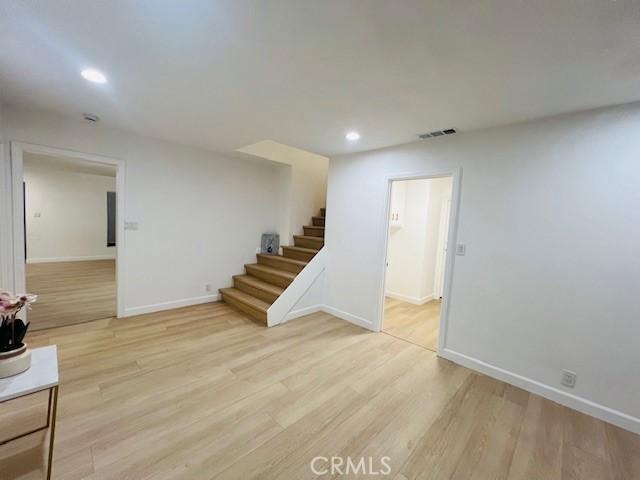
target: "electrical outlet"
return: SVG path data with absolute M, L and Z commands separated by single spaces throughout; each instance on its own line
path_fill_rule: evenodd
M 577 375 L 576 372 L 571 371 L 567 370 L 562 370 L 561 384 L 569 388 L 574 388 L 576 383 L 576 379 Z
M 212 290 L 212 285 L 210 284 L 206 284 L 205 287 L 206 292 L 211 292 Z

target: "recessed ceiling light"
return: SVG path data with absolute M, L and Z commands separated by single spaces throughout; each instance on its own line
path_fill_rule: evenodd
M 107 78 L 103 73 L 98 70 L 92 68 L 88 68 L 81 71 L 82 77 L 91 82 L 103 84 L 107 82 Z
M 356 141 L 360 139 L 360 135 L 358 132 L 354 131 L 351 131 L 346 134 L 345 138 L 350 141 Z

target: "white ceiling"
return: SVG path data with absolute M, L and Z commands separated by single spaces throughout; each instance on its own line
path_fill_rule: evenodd
M 463 131 L 611 104 L 640 100 L 640 1 L 633 0 L 231 0 L 0 0 L 0 98 L 4 103 L 61 112 L 78 117 L 85 111 L 99 115 L 105 124 L 130 129 L 143 134 L 225 151 L 268 138 L 324 155 L 388 146 L 415 140 L 418 133 L 454 126 Z M 78 73 L 87 65 L 102 69 L 110 80 L 106 86 L 89 84 Z M 354 128 L 363 135 L 357 144 L 348 144 L 343 135 Z

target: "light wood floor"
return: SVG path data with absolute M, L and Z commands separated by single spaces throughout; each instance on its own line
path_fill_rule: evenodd
M 383 331 L 389 334 L 421 346 L 433 351 L 437 351 L 437 345 L 439 332 L 440 312 L 440 300 L 434 300 L 422 305 L 417 305 L 395 299 L 386 296 L 385 301 L 384 320 Z
M 221 302 L 120 320 L 107 320 L 31 333 L 28 338 L 32 345 L 59 344 L 62 380 L 54 469 L 55 480 L 88 479 L 116 480 L 221 479 L 315 479 L 308 464 L 316 456 L 391 458 L 391 475 L 370 478 L 410 479 L 627 480 L 640 478 L 640 437 L 443 360 L 426 349 L 382 333 L 368 332 L 322 312 L 267 330 Z M 0 447 L 0 476 L 4 479 L 40 479 L 33 469 L 44 452 L 39 438 L 29 438 L 17 445 Z M 19 406 L 0 404 L 2 434 L 10 423 L 8 410 Z
M 116 316 L 116 297 L 115 260 L 100 260 L 98 261 L 84 261 L 26 264 L 26 276 L 27 292 L 38 294 L 38 299 L 28 314 L 32 330 L 69 325 Z

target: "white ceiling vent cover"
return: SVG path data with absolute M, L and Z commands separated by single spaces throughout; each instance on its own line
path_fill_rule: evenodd
M 96 115 L 89 113 L 83 113 L 82 115 L 84 119 L 84 120 L 95 123 L 99 121 L 99 117 Z
M 420 133 L 419 138 L 424 139 L 435 137 L 450 135 L 456 134 L 457 132 L 458 131 L 454 128 L 449 128 L 447 129 L 434 131 L 427 133 L 421 134 Z

